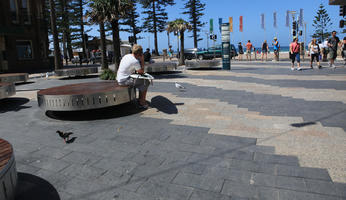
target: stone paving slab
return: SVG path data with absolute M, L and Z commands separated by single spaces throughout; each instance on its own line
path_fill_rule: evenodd
M 12 105 L 11 109 L 1 108 L 0 121 L 0 137 L 5 138 L 13 144 L 19 171 L 30 173 L 43 178 L 50 182 L 59 193 L 61 199 L 159 199 L 163 200 L 226 199 L 246 199 L 251 200 L 274 199 L 346 199 L 346 182 L 337 182 L 333 180 L 338 173 L 343 178 L 342 169 L 333 171 L 329 166 L 321 167 L 305 167 L 300 163 L 306 163 L 307 157 L 296 157 L 296 148 L 288 148 L 292 144 L 300 144 L 305 140 L 313 145 L 316 141 L 321 141 L 316 148 L 328 149 L 332 152 L 337 150 L 329 147 L 333 145 L 339 150 L 334 155 L 339 161 L 331 161 L 330 166 L 344 163 L 342 144 L 345 136 L 342 123 L 344 118 L 342 114 L 334 117 L 333 122 L 324 121 L 305 127 L 290 127 L 290 124 L 312 119 L 344 108 L 344 104 L 337 102 L 315 102 L 276 95 L 256 94 L 243 90 L 232 91 L 211 86 L 200 86 L 193 84 L 187 85 L 188 91 L 183 93 L 176 90 L 169 81 L 161 79 L 150 88 L 149 99 L 156 97 L 153 102 L 154 108 L 144 111 L 134 111 L 132 107 L 124 105 L 130 114 L 111 115 L 116 109 L 102 110 L 102 114 L 94 112 L 94 118 L 84 118 L 85 112 L 71 114 L 60 114 L 54 119 L 44 114 L 38 107 L 35 98 Z M 39 88 L 81 82 L 98 81 L 95 77 L 85 79 L 36 79 L 34 83 L 19 86 L 19 96 L 35 91 Z M 77 138 L 73 144 L 67 144 L 56 134 L 56 130 L 72 131 Z M 321 156 L 321 161 L 325 162 L 325 153 L 312 149 L 316 156 Z M 271 141 L 279 142 L 281 146 L 279 156 Z M 186 75 L 186 82 L 197 80 Z M 223 81 L 215 79 L 216 84 Z M 326 126 L 334 125 L 340 129 Z M 219 130 L 219 135 L 212 131 Z M 287 138 L 283 131 L 288 131 Z M 291 105 L 298 105 L 294 109 Z M 332 178 L 329 171 L 333 172 Z M 330 82 L 331 88 L 334 82 Z

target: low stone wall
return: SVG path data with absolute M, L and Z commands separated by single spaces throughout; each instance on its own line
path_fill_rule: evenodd
M 145 65 L 145 72 L 149 73 L 154 72 L 167 72 L 176 70 L 177 66 L 177 63 L 175 62 L 155 62 L 157 63 L 153 63 Z
M 70 68 L 55 70 L 55 74 L 58 76 L 70 76 L 68 77 L 75 76 L 85 76 L 89 74 L 97 73 L 98 71 L 98 67 L 81 67 L 79 68 Z
M 185 61 L 185 64 L 186 68 L 208 68 L 219 67 L 221 65 L 221 61 L 219 60 L 199 60 L 197 61 Z

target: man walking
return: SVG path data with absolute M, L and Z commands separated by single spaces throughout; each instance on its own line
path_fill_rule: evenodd
M 279 61 L 279 53 L 280 47 L 279 43 L 277 39 L 277 37 L 274 37 L 273 45 L 274 53 L 274 59 L 275 61 Z
M 248 42 L 246 45 L 246 56 L 247 60 L 250 60 L 251 62 L 251 52 L 253 48 L 253 46 L 251 42 L 250 41 L 249 39 Z
M 338 37 L 336 35 L 336 31 L 333 31 L 332 33 L 332 37 L 328 40 L 329 54 L 329 56 L 328 54 L 330 60 L 329 67 L 333 68 L 334 69 L 336 68 L 334 64 L 334 62 L 337 56 L 337 48 L 340 41 Z

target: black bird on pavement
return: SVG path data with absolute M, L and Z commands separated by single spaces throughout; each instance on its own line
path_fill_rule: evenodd
M 65 133 L 61 131 L 57 130 L 56 132 L 58 133 L 60 137 L 64 139 L 66 142 L 66 139 L 69 139 L 69 136 L 73 134 L 73 132 L 67 132 Z

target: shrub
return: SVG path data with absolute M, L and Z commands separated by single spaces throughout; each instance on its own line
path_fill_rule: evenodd
M 109 69 L 107 69 L 103 71 L 100 75 L 100 79 L 105 80 L 116 80 L 116 76 L 117 74 L 113 71 Z

